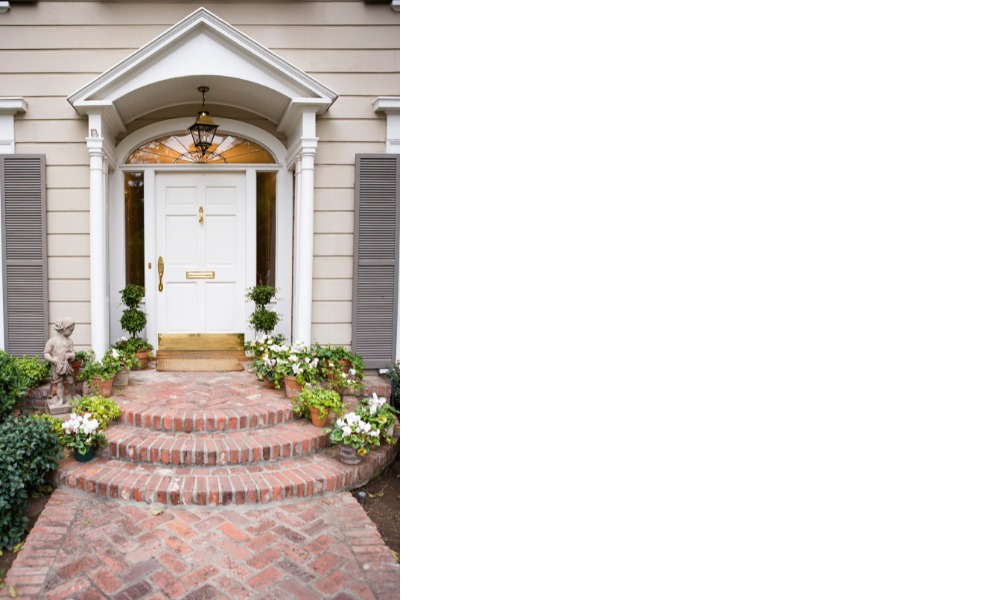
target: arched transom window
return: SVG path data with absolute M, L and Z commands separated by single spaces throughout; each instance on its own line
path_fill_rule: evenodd
M 255 142 L 231 134 L 220 134 L 216 136 L 215 141 L 203 157 L 196 149 L 190 136 L 185 133 L 165 136 L 145 143 L 130 154 L 126 160 L 126 164 L 156 164 L 201 163 L 256 164 L 273 164 L 277 162 L 270 152 Z

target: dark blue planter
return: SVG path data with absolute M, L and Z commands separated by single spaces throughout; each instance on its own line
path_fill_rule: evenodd
M 95 448 L 91 447 L 85 453 L 81 453 L 76 449 L 74 449 L 74 456 L 78 462 L 86 462 L 92 460 L 95 454 Z

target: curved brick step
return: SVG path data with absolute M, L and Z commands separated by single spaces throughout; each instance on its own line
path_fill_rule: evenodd
M 98 454 L 109 458 L 139 462 L 178 466 L 204 466 L 244 464 L 283 459 L 315 453 L 327 445 L 327 437 L 321 429 L 303 420 L 295 420 L 265 429 L 238 430 L 229 432 L 201 433 L 175 433 L 164 431 L 155 431 L 123 425 L 117 425 L 107 429 L 108 446 L 100 450 Z
M 349 466 L 340 462 L 333 448 L 310 455 L 258 465 L 238 465 L 207 467 L 170 467 L 98 457 L 89 462 L 80 463 L 71 457 L 63 459 L 58 466 L 59 485 L 109 498 L 123 499 L 138 502 L 177 505 L 235 505 L 267 503 L 337 492 L 362 486 L 385 468 L 399 451 L 398 445 L 375 448 L 359 465 Z
M 137 403 L 122 406 L 121 422 L 127 425 L 161 431 L 182 433 L 209 432 L 222 432 L 266 428 L 293 420 L 290 402 L 283 406 L 259 405 L 252 406 L 216 408 L 200 408 L 152 405 Z

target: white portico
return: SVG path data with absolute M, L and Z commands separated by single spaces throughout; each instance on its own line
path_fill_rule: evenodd
M 247 333 L 243 292 L 256 281 L 252 262 L 260 243 L 254 209 L 259 202 L 262 176 L 273 173 L 274 217 L 273 282 L 282 292 L 278 312 L 286 315 L 281 326 L 293 340 L 311 342 L 313 262 L 315 156 L 318 142 L 316 122 L 338 95 L 202 7 L 67 98 L 74 108 L 88 119 L 90 251 L 90 286 L 93 350 L 104 353 L 116 328 L 117 291 L 126 283 L 125 248 L 133 234 L 122 201 L 128 185 L 140 176 L 145 195 L 142 254 L 145 265 L 146 309 L 151 317 L 146 336 L 155 344 L 157 331 L 213 332 L 222 330 Z M 210 87 L 208 98 L 220 133 L 232 144 L 247 143 L 272 158 L 244 164 L 236 153 L 229 160 L 143 163 L 130 159 L 138 148 L 152 141 L 183 137 L 198 110 L 198 86 Z M 145 125 L 149 115 L 171 109 L 185 110 L 191 117 L 165 118 Z M 271 132 L 245 118 L 225 117 L 227 109 L 238 115 L 251 114 L 270 122 Z M 190 273 L 213 274 L 208 282 Z M 156 263 L 165 256 L 178 257 L 167 260 L 161 269 Z

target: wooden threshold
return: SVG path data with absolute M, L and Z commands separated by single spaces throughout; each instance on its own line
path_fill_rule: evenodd
M 166 350 L 171 351 L 219 351 L 226 350 L 243 351 L 244 345 L 244 334 L 240 333 L 230 334 L 158 334 L 158 351 Z

